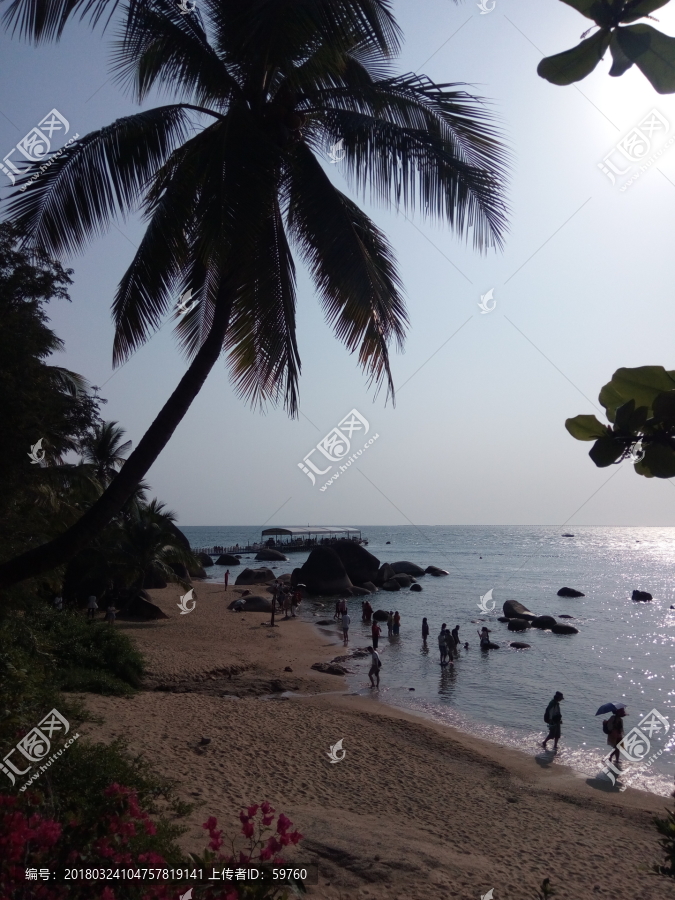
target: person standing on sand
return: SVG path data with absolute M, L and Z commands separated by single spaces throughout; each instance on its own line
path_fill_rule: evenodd
M 379 655 L 376 649 L 371 646 L 366 648 L 371 655 L 371 666 L 369 672 L 369 678 L 371 683 L 371 687 L 379 686 L 380 676 L 379 671 L 381 667 L 381 663 Z M 376 684 L 373 680 L 374 677 L 376 680 Z
M 614 748 L 609 758 L 611 763 L 613 757 L 615 764 L 619 765 L 620 752 L 618 745 L 624 736 L 624 728 L 623 717 L 627 715 L 625 707 L 619 707 L 617 711 L 607 722 L 607 744 Z
M 224 582 L 225 590 L 227 590 L 229 581 L 230 573 L 229 569 L 227 569 L 224 575 Z
M 427 644 L 427 639 L 429 635 L 430 631 L 426 616 L 425 616 L 422 623 L 422 634 L 423 644 L 425 648 Z
M 107 607 L 105 619 L 110 625 L 114 625 L 116 618 L 116 613 L 118 612 L 113 603 Z
M 562 717 L 559 702 L 565 699 L 561 692 L 557 691 L 547 707 L 544 716 L 544 720 L 549 726 L 549 734 L 542 743 L 542 748 L 546 750 L 548 741 L 554 739 L 554 751 L 556 751 L 561 734 Z
M 87 619 L 95 619 L 96 614 L 96 610 L 98 609 L 97 599 L 95 595 L 90 595 L 88 599 L 87 608 Z
M 396 611 L 393 618 L 393 635 L 399 635 L 400 629 L 400 622 L 401 618 L 399 613 L 400 612 Z
M 342 616 L 343 641 L 345 646 L 348 644 L 349 639 L 348 635 L 350 623 L 350 616 L 345 612 Z
M 440 663 L 442 666 L 446 664 L 447 651 L 446 630 L 446 623 L 443 623 L 440 632 L 438 636 L 438 641 L 440 656 Z
M 371 633 L 373 646 L 375 650 L 377 649 L 381 630 L 376 620 L 372 622 Z

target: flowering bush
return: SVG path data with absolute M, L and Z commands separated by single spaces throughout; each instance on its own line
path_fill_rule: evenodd
M 63 872 L 66 868 L 83 869 L 202 868 L 206 879 L 214 869 L 247 866 L 255 868 L 265 863 L 285 864 L 279 853 L 284 847 L 296 844 L 303 838 L 285 815 L 279 814 L 275 821 L 275 811 L 267 801 L 248 807 L 240 813 L 241 833 L 246 840 L 245 846 L 237 850 L 234 841 L 230 841 L 230 853 L 222 853 L 223 839 L 215 818 L 211 816 L 203 826 L 209 835 L 209 845 L 202 856 L 191 854 L 189 860 L 169 862 L 154 849 L 157 827 L 140 805 L 135 791 L 115 783 L 105 789 L 106 809 L 94 824 L 72 819 L 63 825 L 30 809 L 39 802 L 35 794 L 25 799 L 0 794 L 0 899 L 5 900 L 167 900 L 173 900 L 192 885 L 194 900 L 270 900 L 286 896 L 280 884 L 210 883 L 202 885 L 186 883 L 181 887 L 176 883 L 123 880 L 114 881 L 76 880 L 67 882 L 27 878 L 27 869 Z

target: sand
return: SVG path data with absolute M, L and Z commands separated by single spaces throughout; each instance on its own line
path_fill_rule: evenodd
M 287 859 L 319 863 L 320 885 L 308 887 L 308 897 L 425 900 L 432 897 L 476 900 L 493 888 L 495 900 L 535 900 L 542 878 L 550 877 L 558 900 L 605 897 L 647 900 L 675 897 L 672 881 L 651 873 L 652 864 L 663 861 L 651 818 L 672 801 L 630 789 L 622 793 L 603 793 L 567 768 L 555 764 L 542 768 L 532 756 L 500 747 L 364 697 L 350 696 L 343 677 L 314 672 L 309 666 L 344 654 L 336 628 L 317 628 L 298 619 L 278 620 L 278 629 L 261 625 L 270 617 L 260 613 L 231 613 L 225 606 L 237 594 L 206 582 L 196 586 L 197 608 L 189 615 L 179 615 L 177 587 L 150 592 L 170 619 L 146 624 L 118 622 L 116 626 L 130 634 L 148 659 L 147 689 L 128 699 L 86 695 L 87 708 L 104 718 L 103 725 L 88 723 L 79 730 L 95 741 L 124 736 L 133 751 L 144 753 L 163 772 L 177 780 L 181 798 L 199 805 L 184 821 L 189 827 L 181 842 L 185 850 L 200 851 L 207 845 L 201 824 L 212 814 L 229 835 L 237 832 L 240 805 L 267 800 L 290 817 L 306 838 Z M 326 751 L 341 737 L 347 754 L 342 762 L 331 765 Z M 271 700 L 270 694 L 283 689 L 310 696 Z M 363 659 L 347 665 L 367 679 Z M 202 736 L 212 740 L 204 749 L 198 745 Z

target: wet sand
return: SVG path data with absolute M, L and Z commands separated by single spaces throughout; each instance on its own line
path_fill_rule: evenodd
M 649 900 L 675 897 L 672 881 L 652 874 L 651 867 L 662 859 L 652 817 L 673 801 L 629 789 L 622 793 L 602 791 L 565 767 L 535 759 L 385 705 L 374 697 L 350 696 L 343 677 L 312 671 L 312 663 L 329 661 L 345 652 L 334 628 L 319 629 L 298 619 L 277 619 L 278 628 L 268 628 L 268 613 L 232 613 L 225 608 L 238 594 L 211 583 L 196 584 L 196 609 L 188 615 L 179 615 L 177 586 L 149 592 L 170 618 L 146 624 L 118 622 L 117 626 L 131 635 L 148 660 L 147 688 L 130 699 L 86 695 L 87 708 L 103 717 L 103 725 L 87 723 L 79 731 L 98 741 L 124 736 L 133 751 L 144 753 L 162 772 L 178 781 L 180 797 L 199 806 L 184 820 L 189 829 L 180 842 L 186 850 L 200 851 L 207 845 L 201 823 L 214 814 L 227 835 L 237 833 L 240 805 L 267 800 L 289 816 L 306 838 L 287 859 L 319 863 L 320 885 L 307 888 L 309 897 L 426 900 L 431 897 L 476 900 L 494 887 L 494 900 L 535 900 L 542 879 L 549 876 L 559 898 L 574 900 L 603 897 Z M 341 738 L 347 757 L 331 765 L 327 750 Z M 308 696 L 280 699 L 281 690 Z M 202 736 L 212 739 L 206 747 L 198 746 Z M 326 602 L 327 620 L 333 608 Z

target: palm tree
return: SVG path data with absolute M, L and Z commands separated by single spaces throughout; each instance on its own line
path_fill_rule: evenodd
M 182 379 L 129 458 L 97 502 L 75 524 L 55 540 L 0 565 L 0 585 L 6 586 L 65 562 L 110 521 L 165 446 L 224 350 L 237 393 L 254 405 L 281 401 L 292 416 L 297 414 L 300 361 L 295 334 L 295 254 L 307 265 L 330 325 L 378 388 L 384 383 L 393 396 L 388 346 L 403 346 L 407 317 L 393 252 L 380 228 L 329 179 L 317 156 L 329 145 L 341 148 L 344 175 L 358 191 L 369 189 L 374 199 L 446 221 L 479 249 L 501 246 L 506 219 L 503 195 L 507 159 L 485 105 L 455 84 L 435 84 L 420 74 L 395 75 L 391 66 L 401 38 L 387 0 L 201 0 L 199 13 L 182 14 L 174 0 L 132 0 L 113 59 L 118 80 L 130 87 L 140 103 L 154 87 L 172 92 L 177 102 L 123 118 L 84 137 L 74 149 L 57 159 L 27 191 L 15 193 L 9 208 L 29 247 L 57 254 L 79 250 L 114 218 L 141 209 L 149 224 L 140 246 L 119 287 L 112 307 L 116 326 L 113 357 L 118 365 L 151 336 L 169 314 L 177 320 L 177 337 L 191 362 Z M 8 14 L 15 27 L 34 38 L 55 36 L 73 10 L 100 15 L 113 4 L 99 0 L 14 0 Z M 176 310 L 176 298 L 189 290 L 194 303 L 185 314 Z
M 114 421 L 102 422 L 82 443 L 81 450 L 83 463 L 91 469 L 93 475 L 103 488 L 107 487 L 125 462 L 125 455 L 131 447 L 132 441 L 121 442 L 126 431 Z

